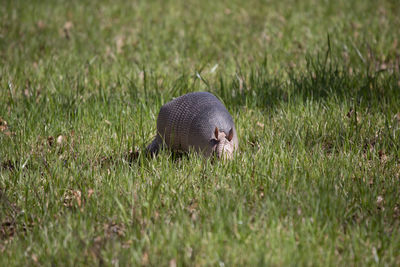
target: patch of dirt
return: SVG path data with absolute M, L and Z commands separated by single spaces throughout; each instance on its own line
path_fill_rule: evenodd
M 127 153 L 124 156 L 125 160 L 129 162 L 129 163 L 133 163 L 134 161 L 138 159 L 139 155 L 139 150 L 137 149 L 133 150 L 131 150 Z
M 0 117 L 0 132 L 2 132 L 8 129 L 7 122 L 8 121 L 6 121 Z
M 82 195 L 80 190 L 74 190 L 70 189 L 65 192 L 63 198 L 63 203 L 65 207 L 75 207 L 75 205 L 79 207 L 79 209 L 82 205 L 82 199 L 81 197 Z
M 126 228 L 124 224 L 122 223 L 110 222 L 103 225 L 105 236 L 105 237 L 110 238 L 117 236 L 118 237 L 123 237 L 125 236 Z
M 6 220 L 1 223 L 0 230 L 0 239 L 3 240 L 9 240 L 13 238 L 15 234 L 16 230 L 16 226 L 15 222 L 7 218 Z
M 104 261 L 103 257 L 101 253 L 102 250 L 106 245 L 109 240 L 115 238 L 121 238 L 125 237 L 125 233 L 126 229 L 124 223 L 117 223 L 113 221 L 104 224 L 103 227 L 104 235 L 100 235 L 93 238 L 91 243 L 89 247 L 85 249 L 84 254 L 98 261 L 99 265 L 103 265 Z M 131 242 L 125 242 L 122 246 L 129 247 Z
M 10 160 L 5 160 L 1 163 L 0 168 L 2 170 L 7 170 L 11 171 L 15 170 L 15 166 L 13 162 Z
M 186 208 L 187 211 L 192 221 L 196 221 L 198 217 L 198 203 L 196 199 L 192 199 L 189 204 Z
M 15 203 L 9 201 L 7 197 L 3 188 L 0 188 L 0 213 L 3 214 L 0 218 L 0 241 L 4 241 L 0 243 L 0 252 L 4 245 L 10 242 L 14 237 L 18 231 L 26 232 L 26 225 L 22 225 L 18 226 L 15 218 L 20 212 L 20 210 Z
M 6 121 L 0 117 L 0 133 L 2 133 L 10 137 L 15 135 L 15 132 L 11 132 L 8 125 L 7 121 Z

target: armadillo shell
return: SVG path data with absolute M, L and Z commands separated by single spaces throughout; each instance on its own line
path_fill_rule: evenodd
M 174 149 L 179 150 L 188 151 L 190 147 L 198 151 L 202 151 L 208 154 L 211 150 L 211 144 L 210 140 L 213 139 L 215 127 L 227 134 L 233 127 L 234 133 L 234 138 L 237 139 L 236 132 L 233 120 L 231 116 L 225 107 L 213 94 L 206 92 L 194 92 L 179 97 L 165 104 L 160 110 L 157 121 L 157 127 L 158 133 L 168 146 Z

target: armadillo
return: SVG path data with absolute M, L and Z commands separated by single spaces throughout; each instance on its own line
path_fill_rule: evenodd
M 151 144 L 147 146 L 147 151 L 152 154 L 156 154 L 163 145 L 173 150 L 186 152 L 192 150 L 199 152 L 208 157 L 215 155 L 219 158 L 226 158 L 231 159 L 234 153 L 238 148 L 238 139 L 233 119 L 229 112 L 221 102 L 213 94 L 206 92 L 193 92 L 178 97 L 162 106 L 159 112 L 157 120 L 157 135 Z

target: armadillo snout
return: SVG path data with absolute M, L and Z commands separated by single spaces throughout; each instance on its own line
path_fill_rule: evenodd
M 219 142 L 218 146 L 217 144 L 216 153 L 218 158 L 221 159 L 233 159 L 234 147 L 233 143 L 227 140 L 222 140 L 224 141 Z

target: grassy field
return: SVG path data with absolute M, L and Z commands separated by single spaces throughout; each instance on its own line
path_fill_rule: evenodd
M 143 265 L 166 266 L 202 265 L 223 266 L 247 265 L 400 266 L 400 70 L 400 6 L 397 0 L 367 1 L 328 0 L 278 1 L 183 1 L 115 1 L 3 0 L 0 5 L 0 266 L 53 265 Z M 156 119 L 160 106 L 175 97 L 191 91 L 210 91 L 220 98 L 234 117 L 240 144 L 240 152 L 232 162 L 213 162 L 194 154 L 175 156 L 165 150 L 155 158 L 146 157 L 143 149 L 155 135 Z

